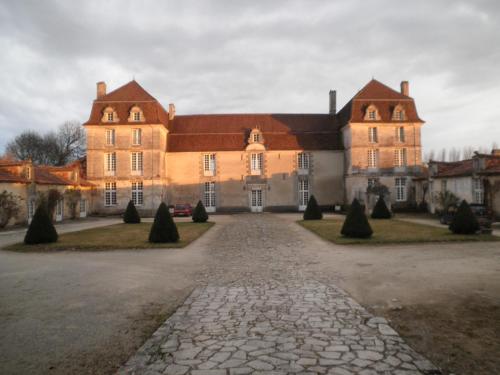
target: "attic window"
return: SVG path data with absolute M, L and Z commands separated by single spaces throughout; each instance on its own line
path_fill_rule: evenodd
M 365 115 L 364 119 L 368 121 L 375 121 L 379 120 L 379 116 L 377 108 L 373 105 L 374 104 L 370 105 L 366 108 Z
M 398 121 L 404 121 L 405 119 L 405 112 L 403 108 L 399 105 L 395 107 L 393 113 L 393 120 Z
M 130 110 L 128 122 L 140 122 L 144 121 L 144 116 L 142 111 L 140 107 L 136 106 L 133 106 Z
M 103 116 L 101 120 L 102 122 L 113 123 L 118 121 L 118 118 L 115 110 L 111 107 L 106 107 L 103 112 Z
M 260 129 L 256 128 L 255 128 L 251 131 L 249 139 L 249 143 L 253 143 L 262 144 L 263 142 L 263 138 Z

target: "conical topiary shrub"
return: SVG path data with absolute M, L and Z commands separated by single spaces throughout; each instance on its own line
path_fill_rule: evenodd
M 150 231 L 149 238 L 149 242 L 160 243 L 176 242 L 179 240 L 179 236 L 177 228 L 173 220 L 165 203 L 162 202 L 159 207 L 156 213 L 153 224 Z
M 452 232 L 456 234 L 472 234 L 476 233 L 480 229 L 479 224 L 475 216 L 467 202 L 463 200 L 456 212 L 449 227 Z
M 305 211 L 303 215 L 303 219 L 306 220 L 321 220 L 323 216 L 321 211 L 314 196 L 315 195 L 311 195 L 308 201 L 308 203 Z
M 50 243 L 58 241 L 58 235 L 56 230 L 47 212 L 46 205 L 40 204 L 37 208 L 30 224 L 27 232 L 24 239 L 24 244 L 33 244 Z
M 193 212 L 192 217 L 193 222 L 198 223 L 202 223 L 207 221 L 209 217 L 203 204 L 200 199 L 199 200 Z
M 140 223 L 141 219 L 139 214 L 132 200 L 130 200 L 125 211 L 123 218 L 124 223 L 134 224 L 136 223 Z
M 385 201 L 382 195 L 380 195 L 373 209 L 371 216 L 371 218 L 376 219 L 390 219 L 391 217 L 391 213 L 387 207 L 385 203 Z
M 341 233 L 343 236 L 355 238 L 367 238 L 371 236 L 373 232 L 362 207 L 357 199 L 354 199 L 349 210 L 341 230 Z

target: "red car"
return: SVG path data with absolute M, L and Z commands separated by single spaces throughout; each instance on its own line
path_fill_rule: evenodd
M 190 204 L 186 203 L 187 204 L 176 204 L 174 207 L 173 217 L 174 216 L 192 216 L 192 208 Z

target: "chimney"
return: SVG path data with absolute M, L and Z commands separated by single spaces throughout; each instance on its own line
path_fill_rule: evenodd
M 336 113 L 336 90 L 330 90 L 329 95 L 329 113 L 333 115 L 337 114 Z
M 97 82 L 97 99 L 99 99 L 106 95 L 106 86 L 105 82 L 101 81 L 102 82 Z
M 401 84 L 401 94 L 406 95 L 404 96 L 409 96 L 409 82 L 407 81 L 402 81 Z
M 173 120 L 175 116 L 175 105 L 172 103 L 170 103 L 169 106 L 168 114 L 169 116 L 169 120 Z

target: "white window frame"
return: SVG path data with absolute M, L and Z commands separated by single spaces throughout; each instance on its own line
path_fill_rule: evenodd
M 57 221 L 61 221 L 63 220 L 64 208 L 64 201 L 61 197 L 61 199 L 57 200 L 56 204 L 55 213 L 55 220 Z
M 134 175 L 142 175 L 143 173 L 143 152 L 132 152 L 131 155 L 131 174 Z
M 107 122 L 114 122 L 114 112 L 107 112 L 106 114 L 106 118 Z
M 298 170 L 299 174 L 306 174 L 309 172 L 310 166 L 310 154 L 306 152 L 301 152 L 297 154 L 297 160 Z
M 396 141 L 399 142 L 405 142 L 405 128 L 402 126 L 398 126 L 400 127 L 396 127 Z
M 141 120 L 141 112 L 139 111 L 134 111 L 133 114 L 133 121 L 140 122 Z
M 377 127 L 370 127 L 368 128 L 368 132 L 369 142 L 372 143 L 378 143 L 378 132 Z
M 133 181 L 131 184 L 131 198 L 135 206 L 142 206 L 144 203 L 144 188 L 143 181 Z
M 114 146 L 115 144 L 116 139 L 115 136 L 115 129 L 106 129 L 105 132 L 105 138 L 106 146 Z
M 479 204 L 484 204 L 484 190 L 483 181 L 479 178 L 474 178 L 473 181 L 473 191 L 474 203 Z
M 252 188 L 250 191 L 250 204 L 251 212 L 262 212 L 263 210 L 263 192 L 262 188 Z
M 109 207 L 117 205 L 117 195 L 116 182 L 107 182 L 105 183 L 104 196 L 104 206 Z
M 397 167 L 406 167 L 407 165 L 407 153 L 406 148 L 402 148 L 400 149 L 395 149 L 394 152 L 394 166 Z
M 215 182 L 213 181 L 209 181 L 202 184 L 204 185 L 203 200 L 207 212 L 215 212 L 216 206 L 216 199 Z
M 35 199 L 32 198 L 28 200 L 28 208 L 27 212 L 28 216 L 28 224 L 30 224 L 35 212 L 35 203 L 36 205 Z
M 368 178 L 367 181 L 367 186 L 369 187 L 373 187 L 377 185 L 379 181 L 379 179 L 377 178 Z
M 142 144 L 142 129 L 138 128 L 134 128 L 132 132 L 132 144 L 136 146 Z
M 310 184 L 308 179 L 306 178 L 302 178 L 298 180 L 298 192 L 299 196 L 298 198 L 299 202 L 298 203 L 299 211 L 305 211 L 306 208 L 309 200 L 310 194 Z
M 114 176 L 116 173 L 116 152 L 113 152 L 109 153 L 105 153 L 104 156 L 104 174 L 107 176 Z
M 86 199 L 82 198 L 79 202 L 79 217 L 81 217 L 82 218 L 87 216 L 87 203 Z
M 376 120 L 377 116 L 376 110 L 372 109 L 369 109 L 368 112 L 368 119 L 370 120 L 374 120 L 372 121 Z
M 263 153 L 252 153 L 250 156 L 250 165 L 251 175 L 260 175 L 262 174 L 263 164 Z
M 252 135 L 252 139 L 254 143 L 260 143 L 261 141 L 261 134 L 258 132 L 254 132 Z
M 368 168 L 373 168 L 371 169 L 378 168 L 379 150 L 377 149 L 369 149 L 368 152 Z
M 396 199 L 397 202 L 402 202 L 407 201 L 407 193 L 406 180 L 408 180 L 404 177 L 400 177 L 402 178 L 397 178 L 395 179 Z
M 215 176 L 216 172 L 216 154 L 212 153 L 210 154 L 204 154 L 203 157 L 203 166 L 204 176 Z

